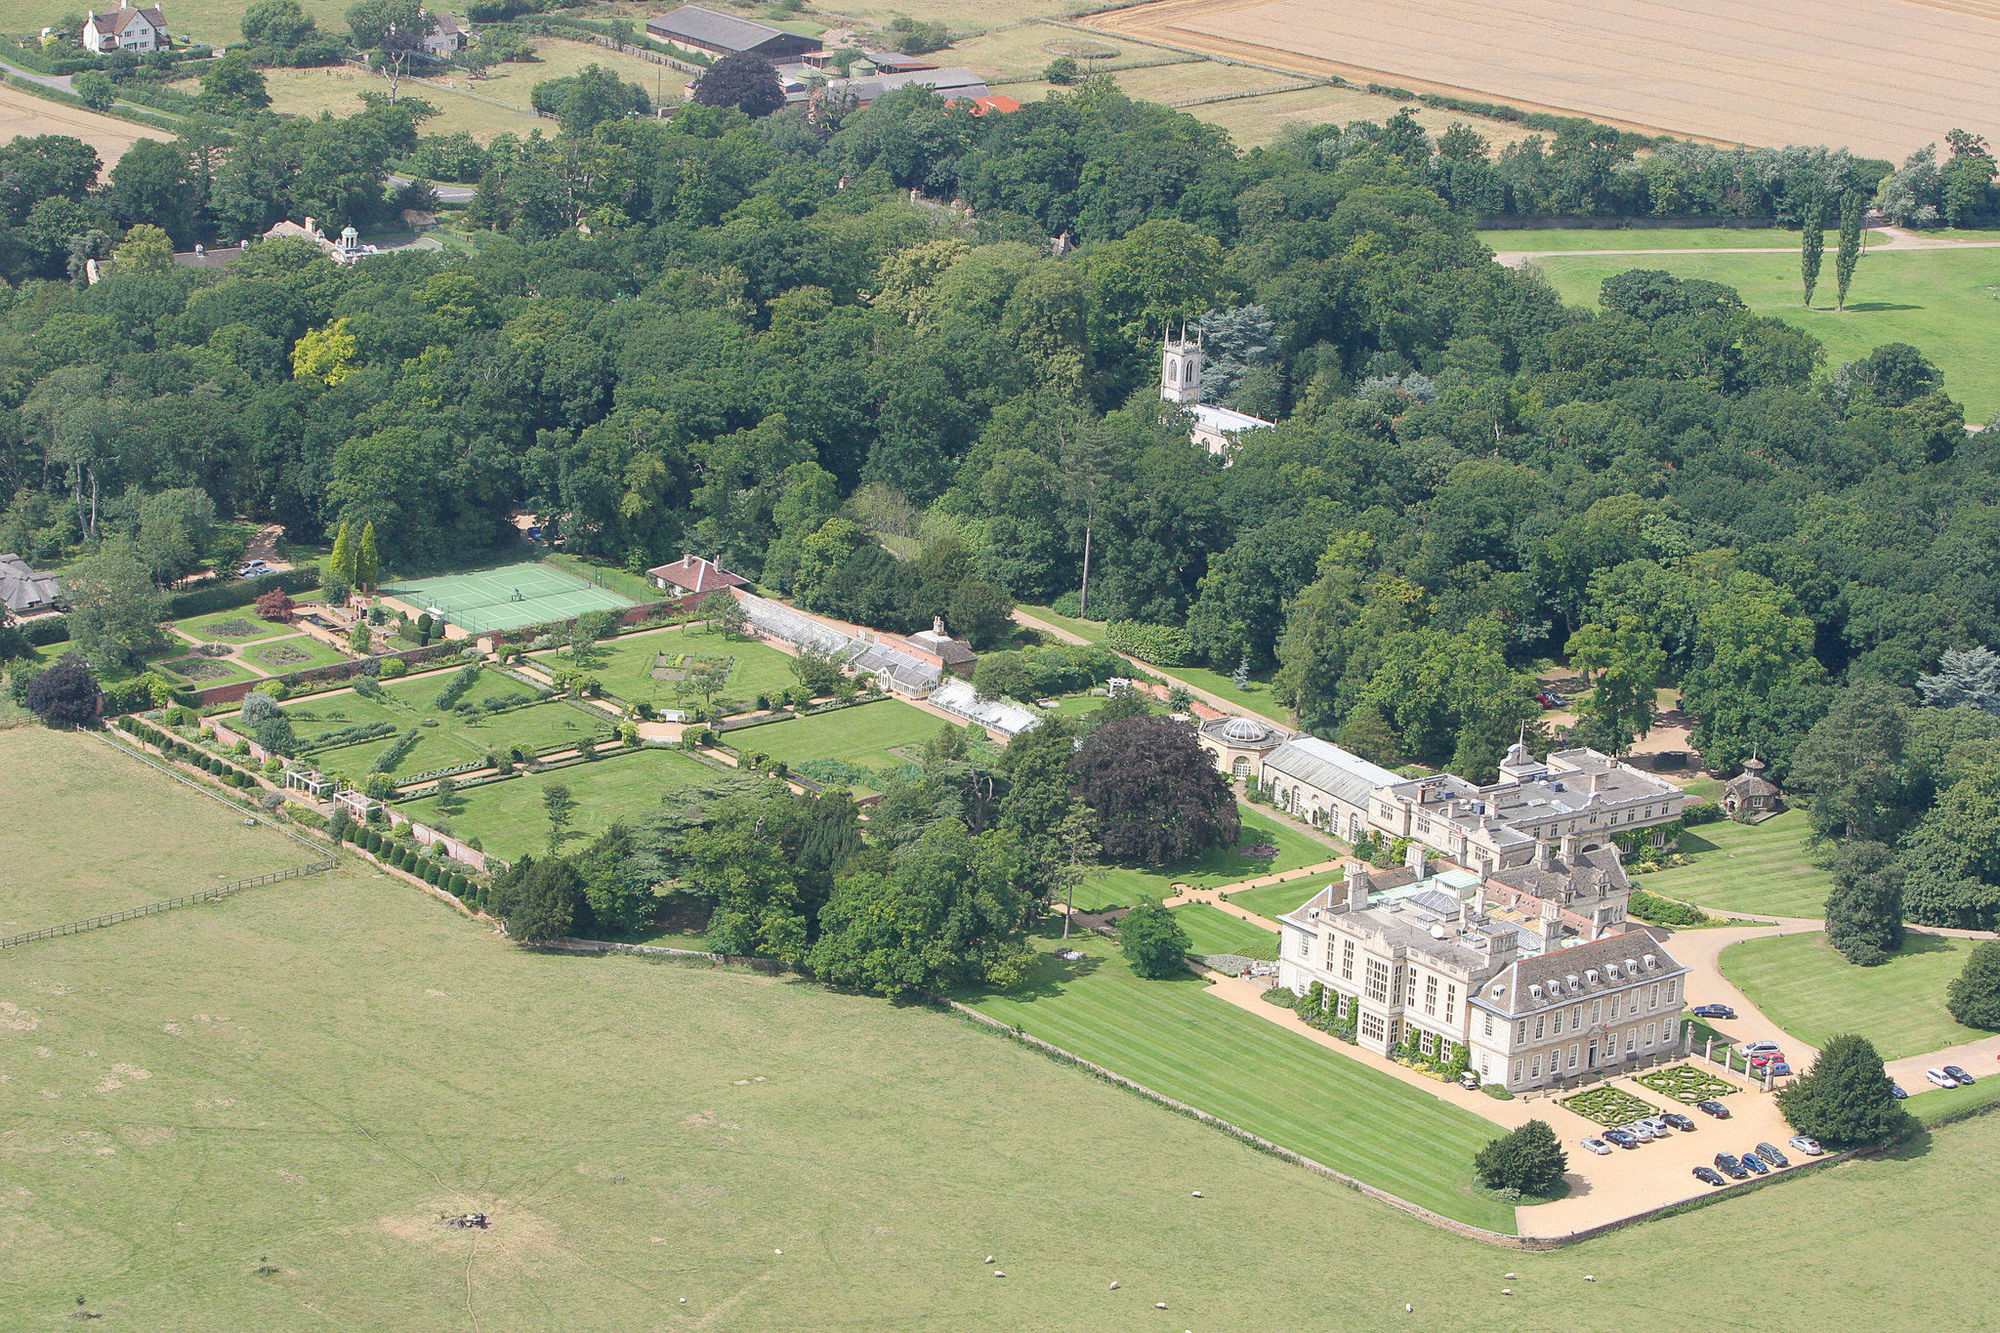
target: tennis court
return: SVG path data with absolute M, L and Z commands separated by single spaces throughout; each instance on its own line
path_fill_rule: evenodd
M 512 629 L 568 619 L 593 610 L 621 610 L 636 605 L 629 598 L 591 584 L 554 566 L 542 562 L 527 562 L 478 572 L 383 585 L 379 591 L 420 611 L 441 610 L 449 623 L 473 633 Z

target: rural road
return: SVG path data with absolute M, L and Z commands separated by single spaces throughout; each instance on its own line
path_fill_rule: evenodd
M 1609 249 L 1529 251 L 1495 251 L 1495 260 L 1505 266 L 1517 267 L 1540 258 L 1627 256 L 1672 256 L 1744 254 L 1795 254 L 1798 246 L 1774 247 L 1752 247 Z M 1894 227 L 1870 228 L 1871 235 L 1890 237 L 1886 243 L 1867 243 L 1866 254 L 1914 250 L 2000 248 L 2000 240 L 1969 240 L 1927 236 Z

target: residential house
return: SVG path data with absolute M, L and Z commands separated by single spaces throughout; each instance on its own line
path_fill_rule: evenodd
M 1679 786 L 1587 747 L 1551 753 L 1546 761 L 1536 761 L 1523 744 L 1515 744 L 1500 767 L 1500 781 L 1483 786 L 1452 774 L 1439 774 L 1387 784 L 1370 798 L 1367 823 L 1387 838 L 1409 838 L 1451 860 L 1486 874 L 1533 859 L 1537 842 L 1578 835 L 1586 849 L 1604 845 L 1618 835 L 1677 822 L 1687 798 Z
M 471 44 L 472 32 L 460 25 L 450 13 L 425 13 L 432 23 L 420 42 L 426 54 L 435 59 L 444 59 L 463 51 Z
M 361 242 L 357 229 L 350 225 L 344 228 L 337 241 L 328 237 L 311 216 L 306 216 L 302 224 L 283 219 L 262 233 L 262 239 L 296 238 L 310 241 L 337 264 L 351 265 L 363 258 L 379 253 L 375 245 Z
M 1582 836 L 1571 834 L 1554 843 L 1538 840 L 1531 862 L 1489 873 L 1481 886 L 1480 909 L 1491 916 L 1528 925 L 1541 932 L 1543 951 L 1560 947 L 1573 940 L 1588 941 L 1627 929 L 1627 908 L 1632 889 L 1619 846 L 1610 842 L 1584 850 Z
M 749 586 L 747 580 L 724 569 L 716 561 L 688 553 L 679 561 L 649 569 L 645 572 L 655 586 L 673 598 L 701 596 L 715 591 Z
M 686 51 L 716 58 L 744 52 L 753 53 L 775 63 L 794 61 L 820 48 L 820 41 L 766 24 L 688 4 L 647 21 L 646 32 L 651 39 Z
M 1360 840 L 1368 831 L 1371 803 L 1378 791 L 1403 781 L 1397 774 L 1318 737 L 1302 735 L 1288 739 L 1265 756 L 1258 770 L 1259 781 L 1275 805 L 1286 812 L 1351 842 Z
M 119 9 L 100 12 L 90 11 L 81 31 L 81 40 L 85 49 L 93 53 L 108 54 L 118 51 L 147 52 L 168 49 L 170 41 L 161 5 L 137 9 L 126 0 L 122 0 Z
M 912 654 L 922 659 L 933 662 L 945 672 L 959 677 L 970 677 L 978 656 L 967 642 L 949 635 L 942 616 L 934 616 L 932 629 L 902 636 Z
M 1679 1020 L 1685 967 L 1664 947 L 1662 933 L 1646 928 L 1544 950 L 1542 933 L 1482 910 L 1480 878 L 1458 868 L 1426 875 L 1421 853 L 1411 867 L 1383 874 L 1359 861 L 1348 864 L 1346 883 L 1327 886 L 1281 920 L 1280 984 L 1305 995 L 1316 982 L 1337 1014 L 1355 1021 L 1358 1044 L 1384 1055 L 1406 1047 L 1447 1064 L 1461 1058 L 1483 1078 L 1517 1091 L 1684 1048 Z
M 55 610 L 62 595 L 60 580 L 56 574 L 35 571 L 18 553 L 0 554 L 0 604 L 8 614 L 19 617 Z
M 1231 779 L 1255 779 L 1265 758 L 1295 734 L 1257 718 L 1224 715 L 1201 721 L 1197 728 L 1197 743 L 1214 758 L 1218 771 Z

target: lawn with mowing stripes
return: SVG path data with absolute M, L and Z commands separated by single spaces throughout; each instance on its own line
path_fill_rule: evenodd
M 1991 1034 L 1957 1024 L 1945 1007 L 1945 988 L 1962 970 L 1975 941 L 1915 933 L 1906 934 L 1904 945 L 1886 963 L 1871 967 L 1854 966 L 1827 944 L 1825 934 L 1813 933 L 1743 941 L 1726 947 L 1719 960 L 1724 974 L 1783 1029 L 1818 1048 L 1835 1035 L 1853 1032 L 1868 1037 L 1888 1060 L 1976 1040 Z
M 1475 1183 L 1471 1168 L 1472 1154 L 1501 1132 L 1498 1127 L 1259 1017 L 1204 994 L 1208 984 L 1194 975 L 1159 981 L 1138 979 L 1109 941 L 1083 936 L 1068 943 L 1090 956 L 1072 964 L 1044 951 L 1027 981 L 1004 994 L 967 997 L 978 1010 L 1295 1151 L 1447 1216 L 1499 1231 L 1514 1230 L 1513 1208 Z
M 888 699 L 801 718 L 723 733 L 722 739 L 743 754 L 763 753 L 794 766 L 811 758 L 829 758 L 874 771 L 894 771 L 915 760 L 892 752 L 896 749 L 915 751 L 952 723 L 899 700 Z
M 1194 860 L 1157 870 L 1110 866 L 1094 873 L 1076 888 L 1075 907 L 1093 912 L 1119 906 L 1130 906 L 1147 896 L 1163 898 L 1172 895 L 1174 883 L 1187 883 L 1199 887 L 1217 887 L 1334 859 L 1336 850 L 1274 817 L 1239 802 L 1242 831 L 1237 848 L 1227 851 L 1214 851 Z M 1276 846 L 1276 856 L 1256 858 L 1244 854 L 1245 847 Z
M 1686 829 L 1681 835 L 1681 849 L 1693 856 L 1691 864 L 1635 877 L 1635 886 L 1655 894 L 1694 902 L 1704 907 L 1731 911 L 1814 918 L 1823 916 L 1825 899 L 1831 887 L 1831 876 L 1812 864 L 1810 849 L 1805 845 L 1810 829 L 1804 812 L 1792 809 L 1754 826 L 1725 821 Z
M 1235 891 L 1229 894 L 1230 903 L 1274 920 L 1296 909 L 1329 883 L 1344 882 L 1344 873 L 1337 868 L 1320 875 L 1299 878 L 1279 884 Z
M 1276 961 L 1278 948 L 1278 937 L 1276 933 L 1203 903 L 1190 903 L 1174 908 L 1173 912 L 1190 939 L 1189 955 L 1196 957 L 1219 954 L 1231 954 L 1249 958 Z
M 485 850 L 510 861 L 530 853 L 539 855 L 546 850 L 550 829 L 542 794 L 551 784 L 567 786 L 576 802 L 570 833 L 584 836 L 567 841 L 571 851 L 618 820 L 634 820 L 656 810 L 668 789 L 727 780 L 728 776 L 675 749 L 648 749 L 612 754 L 600 760 L 470 788 L 455 794 L 455 809 L 449 813 L 439 812 L 434 797 L 400 804 L 398 810 L 414 820 L 444 829 L 461 838 L 478 837 Z

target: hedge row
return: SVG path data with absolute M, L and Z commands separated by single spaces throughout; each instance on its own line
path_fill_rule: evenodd
M 206 614 L 253 603 L 257 597 L 271 591 L 294 593 L 314 590 L 321 585 L 318 566 L 309 564 L 295 569 L 247 579 L 233 579 L 170 596 L 167 601 L 167 618 L 177 619 Z
M 463 901 L 470 901 L 476 891 L 476 883 L 440 862 L 421 855 L 414 844 L 385 834 L 370 826 L 341 822 L 332 829 L 337 838 L 360 848 L 384 863 L 419 877 L 427 883 L 451 893 Z
M 240 789 L 255 789 L 258 785 L 255 776 L 136 717 L 126 716 L 116 720 L 116 725 L 136 738 L 155 745 L 165 756 L 201 769 Z
M 1113 621 L 1107 627 L 1107 645 L 1114 650 L 1126 653 L 1152 664 L 1167 667 L 1188 665 L 1194 657 L 1194 645 L 1186 631 L 1177 627 L 1132 621 Z

